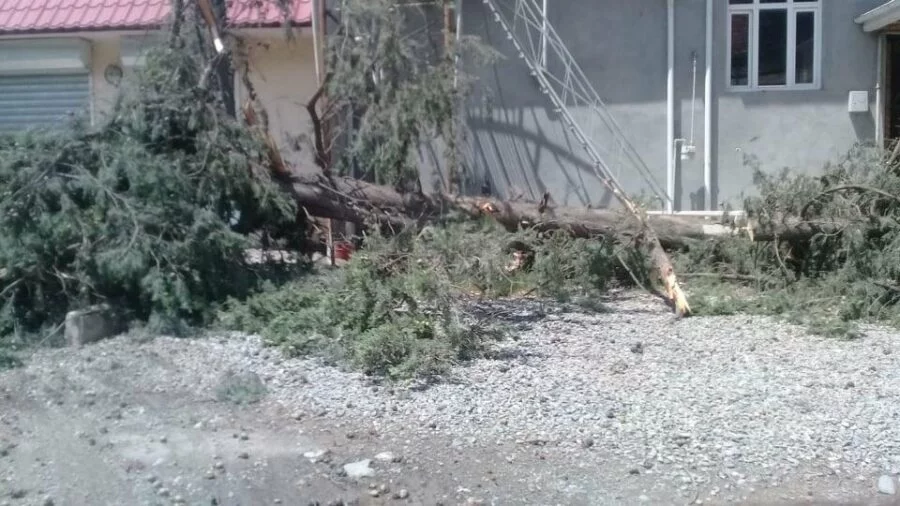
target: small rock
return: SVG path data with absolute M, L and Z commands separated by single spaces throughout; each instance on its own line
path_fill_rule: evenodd
M 357 479 L 365 477 L 374 476 L 375 472 L 370 466 L 371 460 L 369 459 L 364 459 L 356 462 L 345 464 L 343 467 L 347 477 Z
M 22 488 L 18 489 L 15 489 L 10 492 L 10 497 L 14 499 L 21 499 L 27 496 L 27 492 L 28 493 L 26 489 L 20 489 Z
M 157 492 L 160 496 L 164 497 L 168 497 L 170 495 L 170 491 L 168 488 L 162 487 L 163 488 L 159 488 Z
M 215 473 L 211 470 L 210 470 L 205 473 L 204 477 L 209 480 L 215 479 L 216 477 Z
M 307 458 L 310 462 L 315 463 L 325 459 L 329 455 L 330 451 L 324 449 L 314 450 L 303 453 L 304 458 Z
M 173 501 L 174 503 L 181 504 L 185 502 L 183 496 L 179 495 L 175 495 L 173 499 Z
M 853 381 L 849 381 L 845 384 L 845 388 L 848 389 L 850 389 L 855 387 L 855 383 Z
M 883 475 L 879 477 L 877 484 L 877 488 L 879 493 L 889 495 L 896 495 L 896 487 L 894 482 L 891 476 L 887 475 Z
M 371 489 L 370 491 L 369 489 L 369 495 L 373 497 L 379 497 L 381 492 L 379 490 L 375 489 Z
M 589 448 L 593 447 L 595 443 L 593 439 L 591 438 L 585 438 L 585 439 L 581 441 L 581 447 L 586 449 Z
M 395 493 L 394 496 L 395 499 L 406 499 L 409 497 L 409 493 L 407 489 L 401 489 Z
M 239 439 L 245 441 L 249 439 L 249 435 L 245 432 L 243 432 L 239 435 Z
M 244 451 L 243 451 L 238 454 L 238 458 L 243 459 L 249 459 L 249 455 L 248 452 Z
M 396 455 L 391 452 L 386 451 L 380 453 L 375 456 L 375 460 L 383 462 L 395 462 Z
M 45 496 L 45 497 L 42 503 L 42 506 L 54 506 L 55 504 L 53 498 L 49 496 Z
M 638 354 L 642 354 L 644 351 L 644 347 L 642 343 L 640 342 L 636 342 L 630 347 L 630 351 L 633 353 Z
M 640 474 L 640 470 L 637 468 L 632 468 L 629 470 L 629 474 L 632 475 L 638 475 Z
M 71 311 L 65 315 L 64 328 L 64 336 L 68 345 L 77 347 L 118 334 L 126 330 L 123 319 L 110 307 L 106 305 L 96 305 L 83 310 Z
M 159 438 L 159 442 L 164 444 L 167 443 L 168 440 L 166 436 L 162 436 Z
M 214 464 L 214 469 L 221 471 L 225 469 L 225 466 L 223 462 L 221 461 L 216 461 Z

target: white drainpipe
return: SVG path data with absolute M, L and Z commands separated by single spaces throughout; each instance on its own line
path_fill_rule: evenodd
M 548 52 L 547 48 L 548 26 L 548 0 L 543 0 L 542 5 L 542 20 L 541 53 L 541 66 L 545 72 L 547 68 L 547 62 Z
M 875 128 L 876 142 L 879 148 L 884 148 L 884 114 L 883 91 L 885 55 L 885 35 L 879 32 L 877 40 L 877 67 L 875 102 Z
M 321 40 L 320 25 L 322 20 L 319 16 L 320 11 L 319 6 L 320 2 L 325 0 L 312 0 L 312 8 L 311 21 L 313 34 L 314 60 L 317 84 L 321 85 L 323 78 L 323 73 L 321 57 L 321 47 L 320 49 Z
M 675 156 L 676 152 L 675 139 L 675 124 L 674 71 L 674 56 L 675 34 L 674 25 L 675 15 L 674 0 L 667 0 L 667 58 L 668 62 L 667 85 L 667 130 L 666 147 L 667 169 L 667 194 L 666 211 L 670 213 L 674 212 L 675 182 Z
M 454 7 L 454 12 L 456 20 L 455 32 L 456 54 L 454 57 L 454 89 L 458 88 L 460 58 L 458 48 L 458 43 L 462 36 L 462 8 L 463 0 L 455 0 Z
M 712 200 L 712 157 L 713 153 L 712 142 L 712 76 L 713 44 L 713 31 L 714 21 L 713 8 L 714 0 L 706 0 L 706 56 L 704 94 L 704 181 L 705 203 L 706 210 L 714 210 L 714 204 Z

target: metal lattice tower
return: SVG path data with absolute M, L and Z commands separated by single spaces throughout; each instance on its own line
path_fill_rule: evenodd
M 496 21 L 500 24 L 537 81 L 554 106 L 555 112 L 560 115 L 568 128 L 580 142 L 587 153 L 596 174 L 612 192 L 621 195 L 626 194 L 615 174 L 623 172 L 635 172 L 641 175 L 651 191 L 665 206 L 670 200 L 647 166 L 627 139 L 616 121 L 543 13 L 536 0 L 482 0 L 489 7 Z M 586 111 L 577 120 L 573 109 Z M 549 70 L 557 71 L 556 75 Z

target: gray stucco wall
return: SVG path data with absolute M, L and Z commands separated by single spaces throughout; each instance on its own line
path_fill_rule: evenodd
M 772 91 L 730 92 L 726 90 L 727 12 L 725 0 L 716 0 L 713 78 L 713 196 L 717 205 L 727 202 L 739 208 L 742 192 L 752 191 L 751 170 L 744 163 L 744 156 L 755 156 L 766 170 L 791 169 L 814 172 L 850 149 L 856 142 L 874 139 L 874 88 L 876 77 L 876 39 L 852 21 L 857 15 L 881 3 L 877 0 L 822 0 L 822 89 L 813 91 Z M 565 128 L 501 29 L 480 0 L 464 0 L 463 31 L 480 36 L 506 57 L 492 66 L 467 69 L 480 79 L 468 106 L 468 129 L 465 142 L 466 167 L 472 178 L 470 191 L 479 191 L 485 178 L 498 197 L 538 199 L 547 190 L 558 204 L 604 206 L 612 201 L 594 174 L 581 146 Z M 551 0 L 549 19 L 661 186 L 666 187 L 666 0 Z M 693 160 L 678 161 L 676 180 L 676 210 L 702 209 L 705 25 L 705 0 L 676 0 L 675 90 L 676 102 L 676 138 L 688 138 L 692 114 L 697 153 Z M 847 113 L 848 91 L 868 89 L 872 103 L 868 114 Z M 626 190 L 638 194 L 647 187 L 637 174 L 623 172 L 618 175 Z M 697 56 L 697 100 L 691 108 L 691 52 Z

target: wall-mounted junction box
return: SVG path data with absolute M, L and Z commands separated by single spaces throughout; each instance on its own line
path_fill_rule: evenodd
M 848 99 L 848 112 L 853 113 L 864 113 L 869 111 L 869 104 L 868 91 L 850 91 Z

